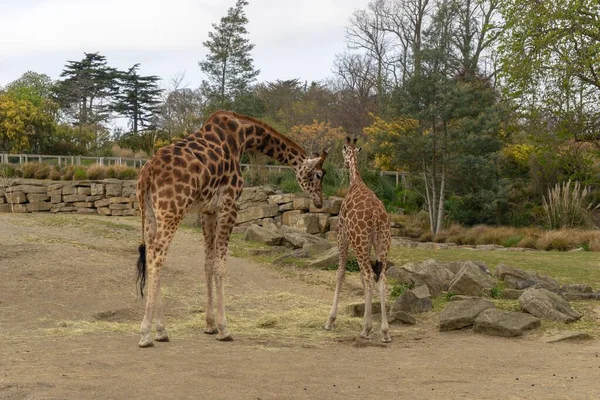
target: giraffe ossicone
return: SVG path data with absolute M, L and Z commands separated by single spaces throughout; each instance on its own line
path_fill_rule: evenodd
M 316 157 L 309 157 L 303 148 L 271 127 L 253 118 L 226 111 L 217 111 L 208 117 L 199 131 L 170 145 L 160 148 L 146 163 L 140 172 L 137 184 L 137 195 L 142 218 L 142 243 L 139 248 L 140 255 L 137 266 L 141 295 L 147 281 L 148 290 L 139 346 L 148 347 L 154 345 L 150 335 L 154 314 L 156 318 L 157 341 L 168 341 L 161 296 L 160 272 L 168 249 L 180 222 L 187 212 L 196 211 L 200 213 L 205 246 L 206 306 L 206 326 L 203 332 L 217 335 L 217 339 L 226 341 L 232 338 L 228 330 L 224 302 L 224 280 L 226 273 L 226 258 L 229 238 L 236 221 L 237 211 L 237 200 L 242 191 L 243 183 L 240 161 L 244 151 L 258 151 L 280 162 L 293 167 L 299 185 L 318 208 L 323 205 L 322 192 L 323 164 L 327 156 L 326 150 Z M 215 319 L 214 306 L 215 289 L 217 314 Z
M 338 237 L 339 263 L 336 275 L 336 285 L 332 307 L 325 328 L 329 330 L 333 329 L 337 315 L 339 298 L 345 275 L 345 271 L 348 249 L 352 248 L 359 264 L 365 299 L 365 306 L 363 330 L 360 335 L 362 338 L 369 339 L 372 328 L 372 299 L 374 282 L 378 282 L 381 307 L 381 333 L 383 342 L 391 342 L 386 312 L 386 285 L 385 268 L 391 240 L 389 216 L 383 204 L 363 181 L 358 170 L 357 156 L 361 149 L 355 146 L 357 140 L 348 137 L 342 151 L 345 165 L 350 170 L 350 187 L 347 194 L 342 203 L 338 217 Z M 376 258 L 375 264 L 371 265 L 369 254 L 373 246 Z

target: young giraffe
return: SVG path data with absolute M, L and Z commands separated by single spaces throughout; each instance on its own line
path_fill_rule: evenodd
M 339 264 L 336 275 L 336 286 L 333 303 L 325 329 L 332 330 L 336 318 L 340 292 L 345 276 L 345 268 L 349 244 L 352 247 L 359 263 L 365 298 L 364 327 L 360 336 L 368 340 L 372 327 L 372 301 L 373 281 L 379 282 L 379 291 L 382 317 L 381 328 L 383 342 L 391 342 L 386 314 L 386 288 L 385 267 L 391 239 L 390 230 L 390 220 L 383 204 L 371 190 L 364 183 L 358 171 L 357 162 L 357 156 L 361 149 L 355 147 L 356 139 L 347 138 L 347 143 L 343 148 L 344 166 L 350 170 L 350 188 L 340 208 L 338 224 L 338 234 Z M 369 255 L 372 245 L 375 249 L 376 259 L 375 265 L 371 266 Z
M 241 156 L 245 150 L 255 150 L 293 167 L 300 187 L 308 194 L 317 208 L 322 206 L 322 178 L 325 172 L 322 168 L 327 152 L 312 158 L 297 144 L 260 121 L 231 112 L 219 111 L 209 116 L 199 131 L 173 144 L 159 149 L 141 170 L 137 185 L 137 195 L 142 217 L 142 243 L 139 247 L 138 274 L 141 295 L 148 277 L 148 291 L 144 317 L 141 326 L 140 347 L 148 347 L 153 345 L 150 335 L 153 317 L 156 312 L 157 341 L 168 341 L 161 298 L 160 273 L 166 253 L 180 222 L 186 213 L 193 209 L 200 211 L 205 245 L 205 269 L 207 293 L 205 334 L 217 334 L 217 340 L 233 340 L 227 328 L 224 303 L 224 279 L 226 271 L 226 259 L 229 237 L 237 217 L 236 202 L 242 191 L 243 181 L 240 165 Z M 216 287 L 217 309 L 216 325 L 213 307 L 213 281 Z M 147 250 L 144 238 L 144 232 L 147 239 Z

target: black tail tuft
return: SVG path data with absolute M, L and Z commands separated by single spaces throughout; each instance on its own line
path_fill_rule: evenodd
M 146 246 L 144 242 L 138 247 L 139 253 L 139 258 L 137 264 L 137 280 L 139 283 L 140 289 L 140 293 L 142 298 L 145 296 L 143 291 L 146 283 Z
M 375 274 L 375 281 L 378 282 L 380 278 L 381 274 L 383 270 L 383 262 L 378 260 L 376 260 L 372 267 Z

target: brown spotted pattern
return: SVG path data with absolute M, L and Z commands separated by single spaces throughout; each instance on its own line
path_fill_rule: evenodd
M 310 158 L 300 146 L 260 121 L 231 112 L 219 111 L 209 116 L 199 131 L 177 142 L 159 149 L 143 167 L 138 178 L 137 194 L 142 216 L 142 234 L 147 244 L 146 257 L 148 290 L 145 312 L 141 327 L 141 339 L 139 345 L 145 347 L 153 345 L 150 334 L 153 318 L 156 314 L 157 341 L 168 341 L 168 336 L 165 327 L 160 291 L 160 272 L 168 249 L 180 222 L 188 211 L 196 211 L 200 213 L 205 244 L 205 272 L 207 289 L 206 324 L 205 333 L 216 334 L 218 340 L 231 340 L 226 321 L 224 303 L 224 279 L 226 271 L 226 257 L 229 237 L 237 217 L 236 202 L 242 191 L 243 181 L 240 160 L 244 151 L 257 151 L 293 167 L 300 186 L 309 196 L 317 207 L 322 207 L 321 180 L 324 172 L 322 166 L 326 156 L 325 152 L 318 157 Z M 215 289 L 217 314 L 215 319 L 213 299 Z
M 386 288 L 385 267 L 391 240 L 390 227 L 390 220 L 383 204 L 371 190 L 364 183 L 358 171 L 357 164 L 357 158 L 360 148 L 355 147 L 356 138 L 353 142 L 348 138 L 343 150 L 344 161 L 350 172 L 350 188 L 340 208 L 338 232 L 339 265 L 336 275 L 336 286 L 332 308 L 325 328 L 329 330 L 333 328 L 336 319 L 340 292 L 345 276 L 345 268 L 349 245 L 353 250 L 358 260 L 365 296 L 365 305 L 364 324 L 361 337 L 368 339 L 372 328 L 372 299 L 374 282 L 378 281 L 382 315 L 381 330 L 383 342 L 390 342 L 390 338 L 385 306 L 386 302 Z M 369 255 L 373 246 L 377 262 L 372 267 Z M 377 274 L 374 269 L 381 273 L 377 281 Z

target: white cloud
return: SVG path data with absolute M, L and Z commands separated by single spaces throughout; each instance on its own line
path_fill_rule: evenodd
M 206 39 L 212 23 L 218 22 L 235 0 L 21 0 L 8 5 L 0 1 L 0 84 L 8 82 L 27 70 L 46 73 L 56 78 L 67 59 L 73 60 L 83 58 L 83 52 L 99 52 L 106 55 L 110 64 L 122 68 L 141 61 L 143 73 L 154 74 L 167 78 L 178 71 L 187 70 L 193 85 L 199 84 L 200 78 L 197 63 L 204 55 L 202 43 Z M 260 80 L 295 77 L 312 80 L 329 76 L 334 53 L 344 50 L 344 29 L 353 9 L 366 7 L 368 0 L 251 0 L 247 8 L 249 37 L 256 46 L 253 53 L 256 67 L 262 70 Z

